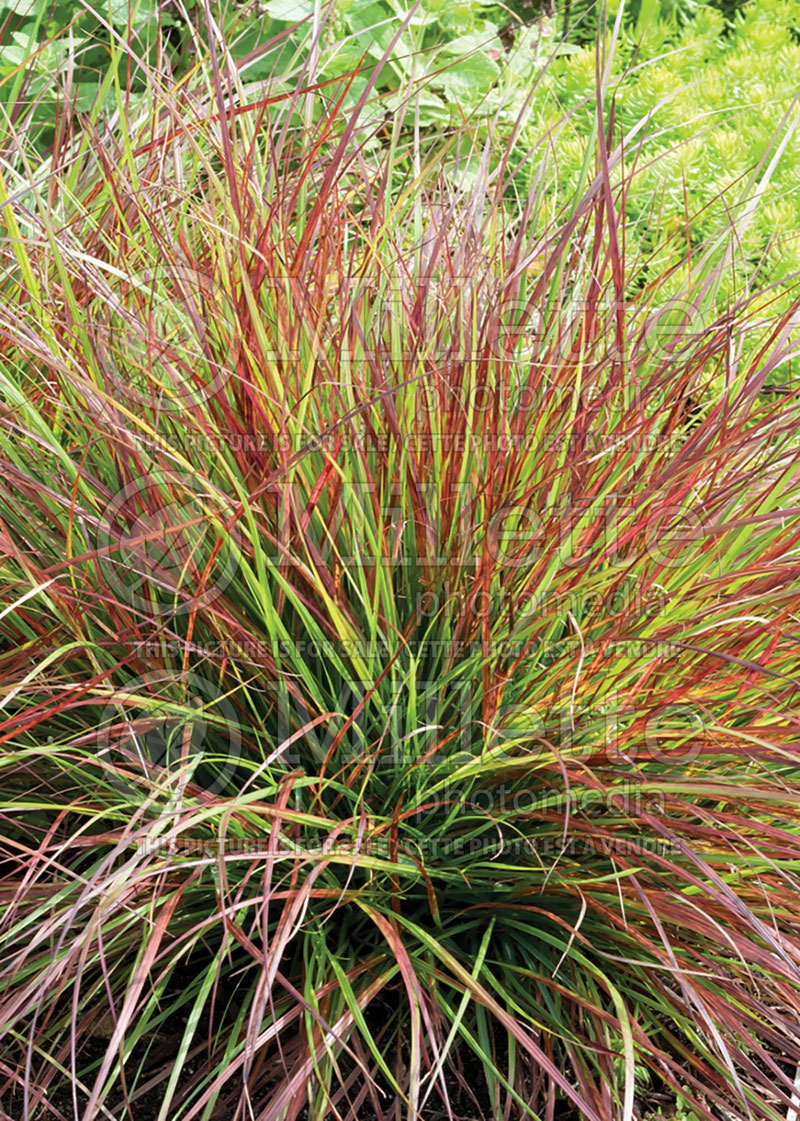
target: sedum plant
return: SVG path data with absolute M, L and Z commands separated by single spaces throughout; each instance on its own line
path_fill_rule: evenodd
M 615 112 L 603 122 L 628 149 L 618 175 L 634 167 L 627 208 L 626 248 L 631 266 L 645 261 L 655 275 L 688 266 L 708 239 L 727 232 L 735 265 L 722 281 L 717 311 L 748 283 L 758 286 L 780 279 L 789 287 L 800 266 L 796 234 L 800 221 L 796 176 L 797 78 L 800 73 L 800 29 L 795 6 L 786 0 L 771 0 L 723 12 L 710 3 L 609 5 L 607 13 L 607 103 Z M 491 135 L 509 136 L 521 121 L 521 138 L 531 145 L 549 129 L 558 140 L 558 159 L 552 162 L 547 198 L 550 210 L 580 185 L 585 161 L 594 145 L 596 66 L 594 41 L 599 5 L 573 11 L 573 35 L 564 43 L 561 18 L 501 19 L 496 10 L 477 6 L 468 17 L 456 6 L 445 11 L 426 2 L 417 6 L 378 80 L 379 104 L 394 110 L 409 97 L 423 136 L 465 124 L 481 145 Z M 401 24 L 401 11 L 388 4 L 354 2 L 335 5 L 318 64 L 322 75 L 344 75 L 365 55 L 372 67 Z M 524 196 L 542 172 L 530 163 L 513 187 Z M 353 106 L 368 79 L 364 76 L 354 82 L 346 98 Z M 293 18 L 300 13 L 277 2 L 269 11 Z M 760 181 L 780 147 L 782 154 L 760 190 Z M 455 174 L 477 173 L 479 158 Z M 741 216 L 750 206 L 754 212 L 746 223 Z M 313 3 L 301 10 L 311 20 Z

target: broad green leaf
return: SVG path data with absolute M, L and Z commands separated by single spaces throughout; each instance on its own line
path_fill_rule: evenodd
M 263 9 L 265 13 L 275 20 L 292 23 L 314 16 L 314 0 L 268 0 Z

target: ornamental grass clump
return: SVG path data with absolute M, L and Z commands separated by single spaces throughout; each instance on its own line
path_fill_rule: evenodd
M 555 208 L 534 190 L 518 207 L 506 187 L 522 165 L 554 159 L 548 135 L 532 148 L 473 149 L 468 125 L 422 159 L 411 101 L 392 118 L 377 113 L 368 81 L 353 112 L 341 113 L 347 79 L 319 88 L 310 63 L 288 89 L 245 87 L 215 37 L 209 58 L 175 89 L 151 74 L 152 104 L 105 123 L 70 117 L 62 148 L 4 181 L 1 305 L 0 728 L 2 779 L 0 1098 L 12 1118 L 244 1119 L 541 1117 L 634 1118 L 675 1093 L 698 1118 L 784 1118 L 791 1105 L 800 1053 L 796 596 L 800 577 L 795 395 L 759 392 L 776 370 L 789 385 L 798 305 L 771 318 L 744 299 L 716 318 L 716 292 L 732 261 L 722 235 L 697 254 L 679 299 L 650 274 L 632 299 L 624 249 L 628 182 L 598 88 L 599 140 L 579 193 Z M 482 170 L 459 188 L 458 169 L 469 159 Z

